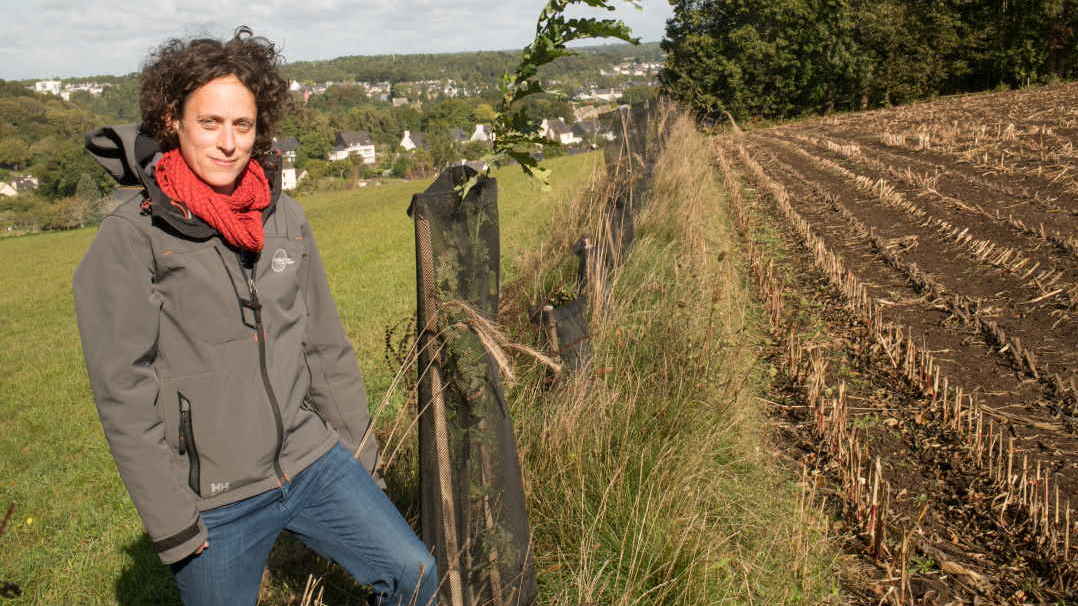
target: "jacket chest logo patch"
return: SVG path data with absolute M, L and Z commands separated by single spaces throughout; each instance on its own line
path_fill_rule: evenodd
M 285 271 L 289 265 L 294 264 L 296 261 L 288 256 L 286 249 L 278 249 L 273 253 L 271 265 L 273 271 L 279 273 Z

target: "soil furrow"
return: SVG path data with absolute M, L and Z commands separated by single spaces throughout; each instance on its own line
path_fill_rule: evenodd
M 875 181 L 882 180 L 926 212 L 926 216 L 955 225 L 971 226 L 971 232 L 977 239 L 986 240 L 1011 248 L 1041 263 L 1043 267 L 1052 267 L 1063 273 L 1070 283 L 1078 282 L 1078 257 L 1049 245 L 1045 240 L 1028 234 L 1003 220 L 995 221 L 975 207 L 969 206 L 963 207 L 960 200 L 942 199 L 937 195 L 932 195 L 922 187 L 906 185 L 898 181 L 885 170 L 850 158 L 821 146 L 812 145 L 788 134 L 776 134 L 776 138 L 800 149 L 809 144 L 812 148 L 811 155 L 834 163 L 848 171 Z
M 938 280 L 949 292 L 982 302 L 981 309 L 992 316 L 1008 332 L 1034 347 L 1039 362 L 1052 373 L 1060 374 L 1066 382 L 1073 376 L 1075 365 L 1075 352 L 1078 347 L 1078 324 L 1072 312 L 1042 305 L 1038 310 L 1024 303 L 1042 296 L 1037 290 L 1023 283 L 1014 276 L 984 265 L 979 267 L 936 230 L 914 221 L 906 214 L 873 200 L 856 187 L 813 163 L 795 150 L 767 139 L 759 139 L 764 146 L 794 172 L 800 174 L 803 182 L 817 184 L 848 205 L 854 214 L 883 238 L 891 240 L 907 259 Z
M 1069 211 L 1046 199 L 1040 197 L 1039 192 L 1031 193 L 1026 188 L 1018 189 L 1009 185 L 969 175 L 960 170 L 897 153 L 879 143 L 868 142 L 864 144 L 853 143 L 856 149 L 855 155 L 862 155 L 865 161 L 875 165 L 887 165 L 899 174 L 905 173 L 930 186 L 933 191 L 984 208 L 994 220 L 1005 222 L 1007 217 L 1014 217 L 1038 233 L 1042 228 L 1048 232 L 1056 234 L 1057 239 L 1074 238 L 1073 234 L 1078 233 L 1078 209 Z M 816 137 L 834 146 L 851 145 L 848 140 L 834 138 L 831 134 L 816 130 L 805 129 L 805 133 Z M 1078 255 L 1078 250 L 1072 246 L 1063 248 L 1072 255 Z
M 1035 453 L 1047 464 L 1066 473 L 1067 495 L 1078 489 L 1078 466 L 1066 454 L 1078 450 L 1078 439 L 1046 409 L 1043 390 L 1036 382 L 1027 380 L 991 348 L 975 330 L 967 328 L 949 314 L 946 303 L 940 300 L 929 300 L 910 283 L 909 278 L 895 268 L 881 261 L 879 254 L 863 235 L 858 235 L 840 214 L 829 209 L 827 200 L 795 178 L 771 165 L 768 173 L 791 192 L 791 204 L 812 225 L 834 253 L 844 259 L 849 270 L 868 286 L 870 295 L 885 302 L 884 318 L 906 327 L 927 350 L 936 353 L 943 374 L 959 377 L 966 389 L 973 390 L 982 404 L 1005 419 L 1016 420 L 1032 429 L 1014 429 L 1024 452 Z M 829 195 L 842 200 L 842 194 L 829 189 Z
M 991 499 L 996 491 L 963 451 L 962 441 L 948 431 L 902 377 L 889 370 L 880 350 L 865 345 L 872 342 L 864 324 L 850 316 L 839 299 L 819 290 L 826 280 L 807 260 L 802 253 L 782 261 L 791 266 L 785 299 L 790 307 L 809 301 L 787 314 L 803 324 L 805 315 L 814 313 L 827 327 L 822 334 L 835 343 L 813 343 L 812 350 L 826 351 L 849 387 L 848 398 L 857 401 L 861 409 L 851 415 L 869 456 L 882 456 L 881 470 L 888 488 L 882 523 L 889 531 L 876 560 L 862 569 L 871 573 L 859 586 L 855 574 L 843 576 L 854 590 L 860 589 L 865 603 L 879 603 L 884 587 L 911 592 L 906 596 L 921 603 L 944 603 L 950 600 L 988 599 L 996 603 L 1029 597 L 1039 599 L 1069 599 L 1068 567 L 1041 555 L 1022 519 L 1002 501 Z M 795 458 L 816 466 L 835 481 L 840 473 L 832 454 L 824 452 L 805 404 L 804 386 L 790 385 L 798 393 L 792 405 L 777 409 L 791 422 L 783 425 Z M 826 232 L 828 241 L 843 249 L 847 257 L 871 259 L 871 252 L 857 249 L 827 212 L 813 212 L 811 222 Z M 847 500 L 837 508 L 847 515 L 853 529 L 863 526 L 862 509 Z M 797 241 L 780 215 L 772 207 L 769 223 L 782 231 L 787 242 Z M 872 552 L 871 538 L 862 531 L 848 537 L 861 551 Z M 872 290 L 902 290 L 899 281 L 882 276 Z M 795 195 L 798 211 L 809 211 L 812 203 L 801 200 L 803 191 Z M 1034 596 L 1024 592 L 1026 587 L 1040 588 Z M 912 560 L 919 570 L 910 571 Z

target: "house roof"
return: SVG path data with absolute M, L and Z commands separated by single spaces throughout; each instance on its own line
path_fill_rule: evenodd
M 374 144 L 368 132 L 364 131 L 338 131 L 336 139 L 336 143 L 338 147 L 366 146 Z
M 417 148 L 425 148 L 427 145 L 427 137 L 424 133 L 420 132 L 405 131 L 405 132 L 412 142 Z M 402 135 L 402 144 L 403 142 L 404 135 Z
M 274 141 L 273 148 L 286 152 L 296 151 L 299 147 L 300 143 L 296 137 L 283 137 Z

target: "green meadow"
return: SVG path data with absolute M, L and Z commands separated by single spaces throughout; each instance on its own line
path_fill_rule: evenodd
M 85 374 L 70 285 L 74 269 L 94 237 L 94 228 L 0 240 L 4 268 L 0 276 L 0 516 L 13 503 L 16 509 L 0 542 L 0 587 L 15 583 L 22 593 L 4 604 L 152 604 L 177 602 L 169 580 L 143 536 L 141 523 L 117 474 L 102 433 Z M 415 313 L 413 230 L 406 212 L 412 194 L 423 190 L 429 182 L 393 182 L 360 190 L 311 195 L 301 199 L 314 230 L 345 327 L 357 351 L 374 407 L 382 401 L 396 368 L 385 361 L 385 331 Z M 504 284 L 520 274 L 515 259 L 547 239 L 554 223 L 553 210 L 582 189 L 600 160 L 596 153 L 550 160 L 555 185 L 545 193 L 512 166 L 498 172 Z

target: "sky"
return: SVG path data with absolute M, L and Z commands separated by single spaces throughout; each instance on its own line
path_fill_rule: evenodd
M 15 80 L 130 73 L 139 70 L 148 51 L 168 38 L 207 35 L 223 39 L 242 23 L 282 46 L 287 61 L 313 60 L 352 55 L 430 53 L 523 48 L 534 37 L 535 19 L 547 0 L 144 0 L 140 2 L 108 0 L 0 0 L 0 79 Z M 612 0 L 618 10 L 613 13 L 591 9 L 574 9 L 571 14 L 622 18 L 643 41 L 660 41 L 672 10 L 667 0 L 641 0 L 642 10 L 622 0 Z

